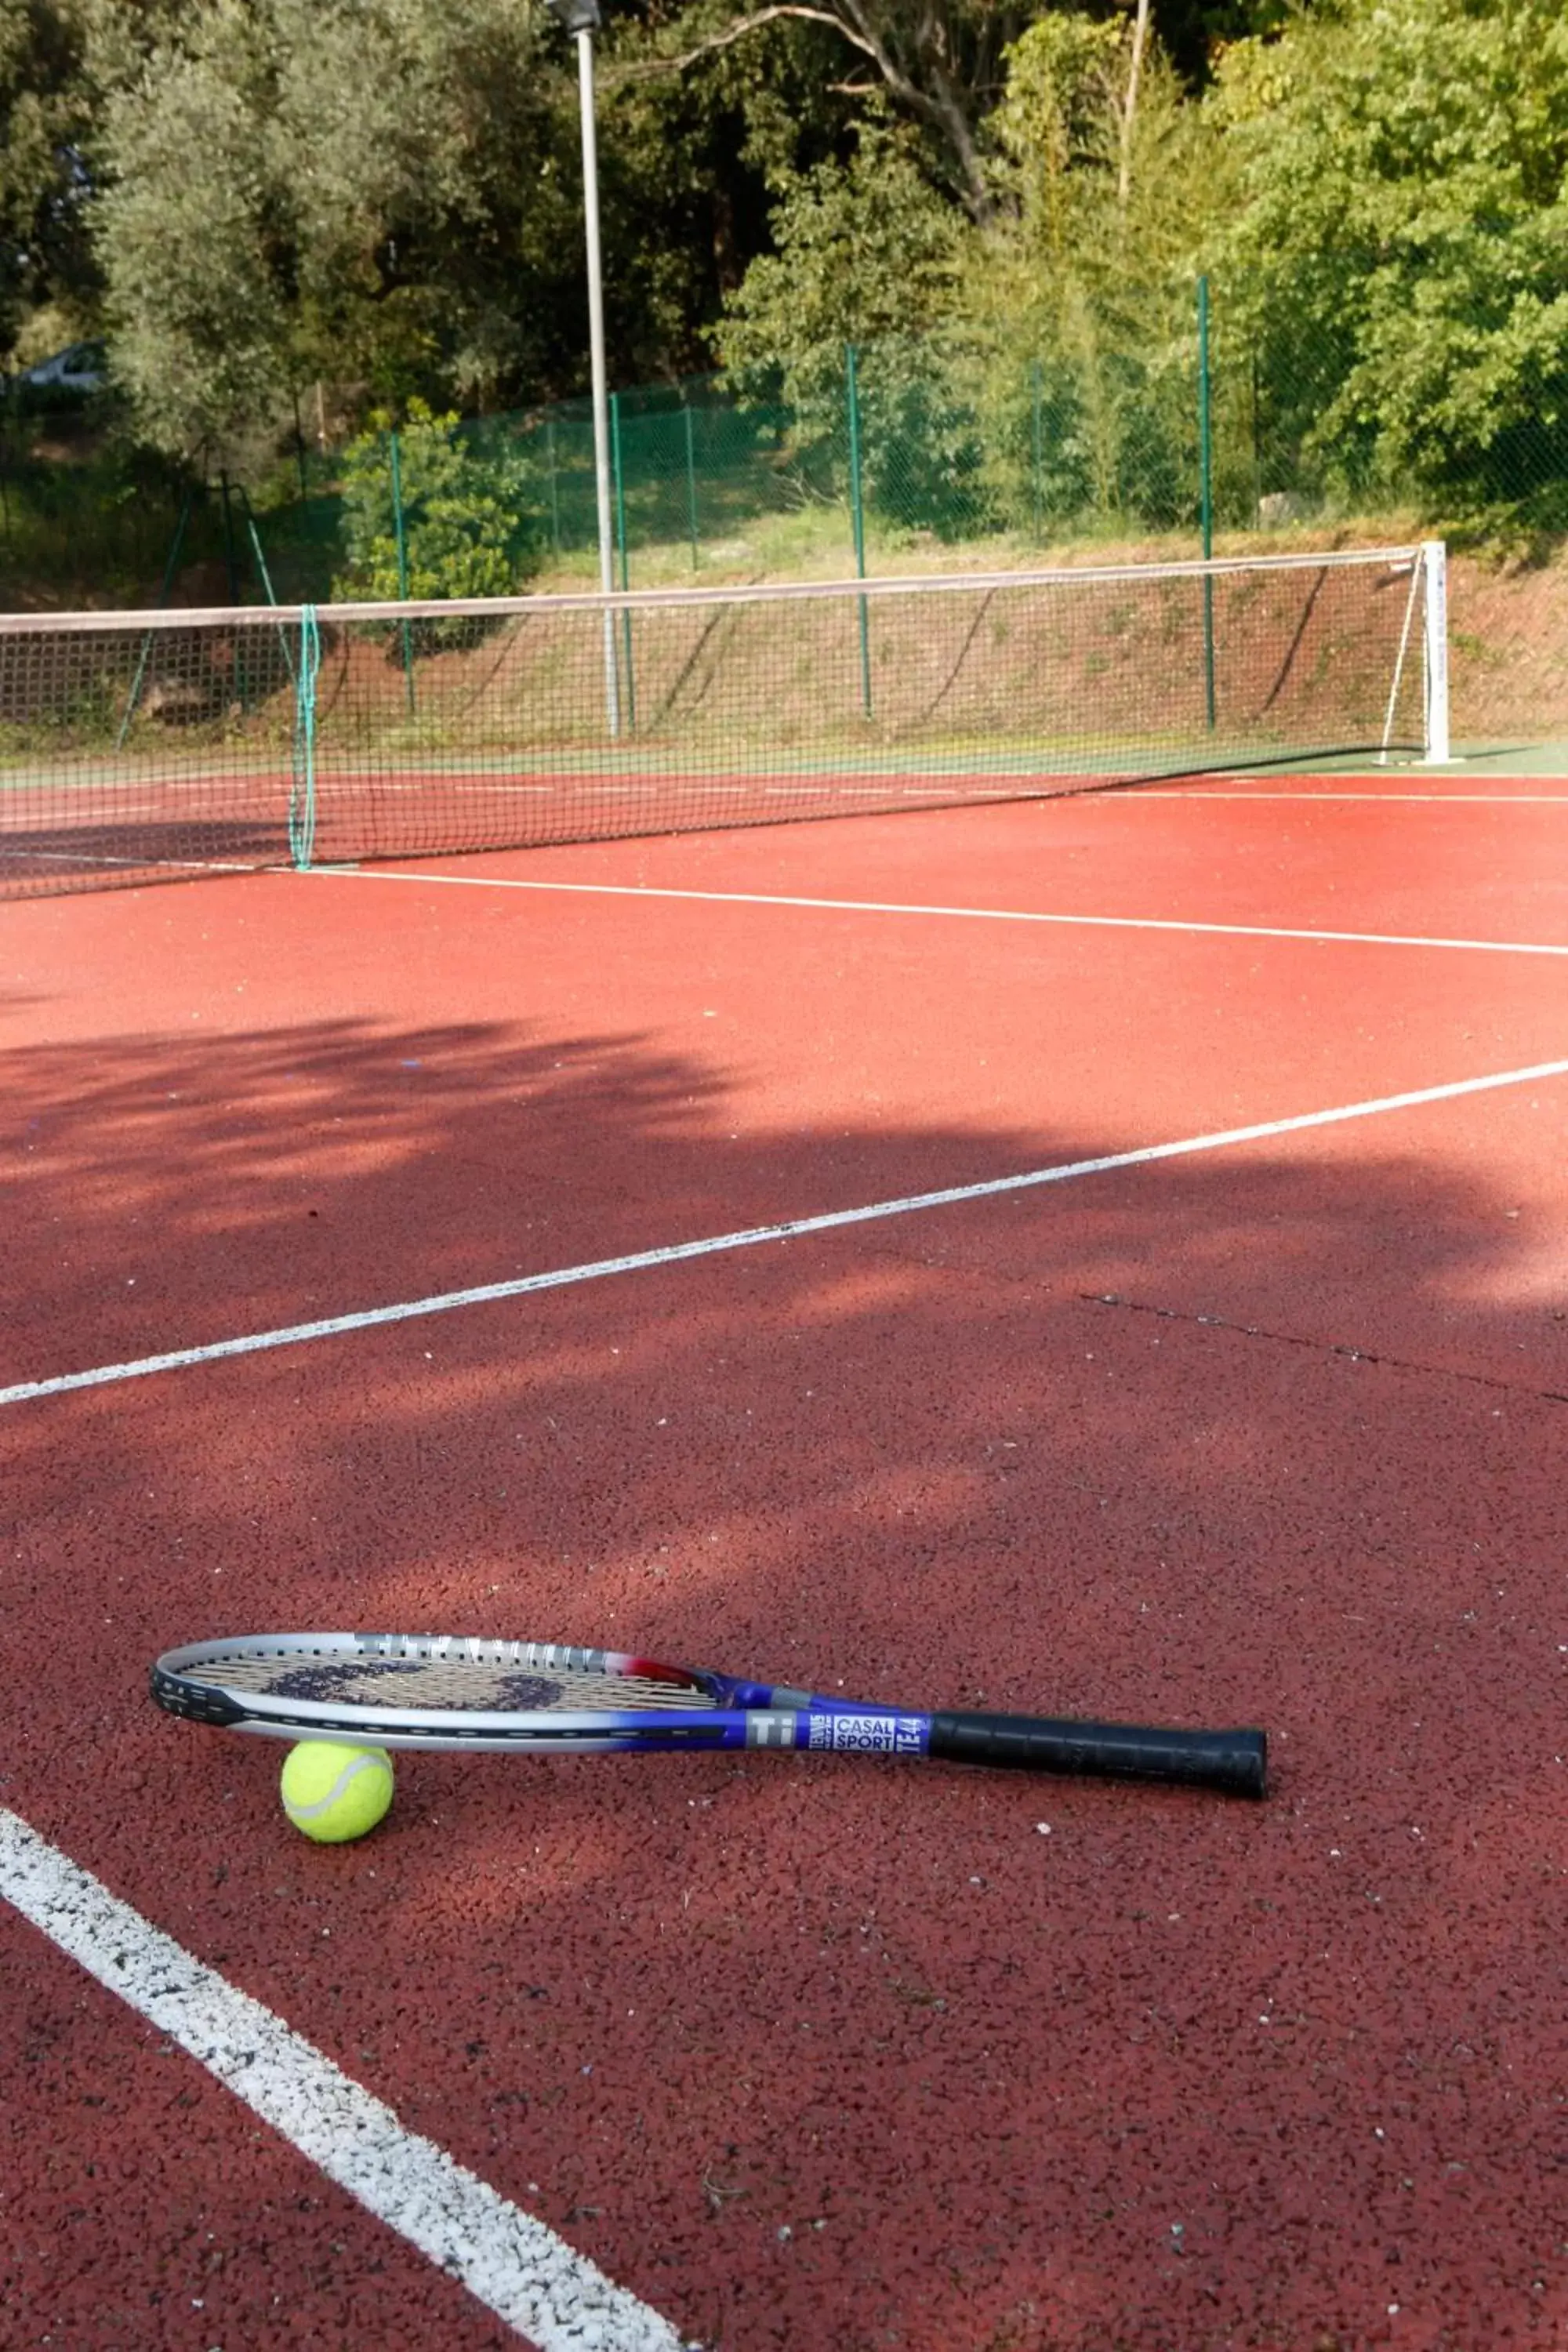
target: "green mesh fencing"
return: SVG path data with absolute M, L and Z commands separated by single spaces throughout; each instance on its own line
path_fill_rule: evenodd
M 1568 535 L 1568 359 L 1534 404 L 1478 446 L 1441 445 L 1416 463 L 1389 447 L 1342 397 L 1355 355 L 1352 330 L 1276 285 L 1217 278 L 1207 288 L 1206 334 L 1200 333 L 1200 282 L 1144 288 L 1124 317 L 1075 315 L 1030 349 L 961 328 L 885 338 L 731 380 L 717 374 L 615 393 L 610 415 L 612 579 L 622 589 L 1034 565 L 1055 555 L 1169 560 L 1206 551 L 1443 535 L 1458 553 L 1452 582 L 1455 737 L 1472 741 L 1538 740 L 1568 732 L 1568 630 L 1548 558 Z M 338 448 L 303 429 L 268 478 L 87 502 L 0 435 L 0 566 L 9 543 L 36 584 L 47 533 L 101 592 L 60 601 L 192 606 L 486 596 L 598 585 L 600 565 L 593 410 L 584 398 L 472 420 L 414 413 Z M 1536 602 L 1498 593 L 1498 559 L 1542 569 Z
M 1206 368 L 1198 325 L 1200 286 L 1184 285 L 1159 310 L 1111 334 L 1103 322 L 1047 350 L 984 346 L 955 331 L 869 341 L 773 380 L 710 376 L 613 394 L 610 451 L 616 581 L 652 586 L 705 568 L 813 566 L 887 570 L 921 541 L 940 551 L 1005 538 L 1026 551 L 1079 541 L 1158 539 L 1166 558 L 1210 528 L 1229 535 L 1404 515 L 1420 525 L 1480 532 L 1568 530 L 1568 361 L 1561 401 L 1510 426 L 1465 460 L 1403 467 L 1334 403 L 1351 359 L 1328 331 L 1304 331 L 1283 298 L 1217 282 L 1209 288 Z M 584 399 L 478 420 L 443 422 L 445 520 L 413 489 L 404 520 L 411 548 L 451 525 L 453 509 L 491 503 L 486 542 L 504 554 L 510 590 L 556 566 L 595 572 L 598 532 L 592 406 Z M 290 581 L 335 555 L 338 593 L 361 556 L 342 500 L 342 452 L 300 456 L 304 498 L 278 497 L 267 527 L 289 548 L 276 568 Z M 390 486 L 394 435 L 385 434 L 380 461 Z M 1201 445 L 1206 407 L 1210 443 L 1206 482 Z

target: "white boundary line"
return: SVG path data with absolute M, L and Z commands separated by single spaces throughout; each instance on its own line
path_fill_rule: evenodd
M 364 881 L 775 907 L 817 910 L 1239 938 L 1568 958 L 1568 944 L 1536 943 L 1416 935 L 1386 935 L 1321 929 L 910 903 L 848 900 L 805 896 L 425 873 L 326 866 L 310 869 L 305 877 Z
M 616 1276 L 671 1265 L 706 1256 L 1068 1181 L 1075 1179 L 1207 1152 L 1525 1084 L 1568 1076 L 1568 1058 L 1173 1141 L 738 1231 L 231 1339 L 95 1369 L 21 1382 L 0 1390 L 0 1407 L 474 1307 Z
M 1144 784 L 1127 793 L 1083 795 L 1100 806 L 1134 804 L 1141 800 L 1231 800 L 1247 803 L 1288 800 L 1306 803 L 1329 802 L 1500 806 L 1521 805 L 1568 806 L 1568 793 L 1403 792 L 1302 791 L 1260 778 L 1256 781 L 1262 789 L 1243 792 L 1226 787 L 1206 787 L 1197 784 L 1180 789 Z
M 0 1894 L 63 1952 L 183 2049 L 338 2186 L 542 2352 L 680 2352 L 682 2339 L 660 2315 L 614 2283 L 549 2229 L 416 2132 L 269 2010 L 205 1965 L 43 1839 L 16 1815 L 0 1808 Z

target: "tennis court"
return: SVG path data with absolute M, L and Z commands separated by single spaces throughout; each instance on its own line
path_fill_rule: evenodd
M 0 1627 L 15 1706 L 0 1799 L 8 2324 L 27 2345 L 711 2347 L 711 2352 L 1275 2352 L 1568 2341 L 1562 2050 L 1568 1326 L 1568 762 L 1433 764 L 1375 753 L 1310 773 L 1242 764 L 1188 782 L 491 851 L 290 866 L 287 814 L 251 870 L 205 885 L 32 895 L 3 909 L 9 1243 L 0 1265 L 0 1442 L 12 1507 Z M 1273 1789 L 1261 1805 L 1179 1790 L 815 1757 L 401 1758 L 393 1815 L 361 1844 L 312 1848 L 281 1817 L 276 1748 L 170 1721 L 146 1697 L 153 1657 L 204 1635 L 320 1625 L 594 1642 L 888 1701 L 1268 1730 Z

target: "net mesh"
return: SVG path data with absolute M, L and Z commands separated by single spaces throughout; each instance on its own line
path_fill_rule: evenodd
M 472 851 L 1079 791 L 1273 761 L 1424 748 L 1426 739 L 1421 551 L 1394 549 L 1300 558 L 730 590 L 134 615 L 0 616 L 0 890 L 11 895 L 193 873 Z

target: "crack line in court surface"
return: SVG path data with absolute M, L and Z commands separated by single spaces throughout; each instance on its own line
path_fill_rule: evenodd
M 1449 1381 L 1471 1383 L 1534 1401 L 1568 1404 L 1568 1394 L 1480 1373 L 1392 1356 L 1362 1346 L 1320 1339 L 1233 1320 L 1215 1314 L 1170 1307 L 1113 1293 L 1079 1292 L 1080 1303 L 1114 1307 L 1188 1326 L 1200 1326 L 1350 1360 Z
M 153 1355 L 138 1360 L 17 1383 L 0 1390 L 0 1407 L 468 1307 L 492 1304 L 608 1276 L 664 1267 L 725 1252 L 752 1248 L 939 1208 L 993 1199 L 1082 1178 L 1130 1169 L 1568 1076 L 1568 1058 L 1163 1143 L 745 1229 L 605 1259 Z
M 1272 940 L 1321 944 L 1404 948 L 1568 959 L 1568 943 L 1538 943 L 1436 936 L 1370 933 L 1182 919 L 1126 917 L 917 903 L 862 901 L 794 895 L 561 881 L 325 866 L 308 869 L 302 879 L 322 878 L 769 907 L 823 911 L 974 920 L 1068 928 L 1111 929 L 1157 933 Z
M 542 2352 L 696 2352 L 661 2315 L 617 2285 L 533 2215 L 527 2213 L 398 2117 L 271 2011 L 199 1960 L 34 1832 L 19 1816 L 0 1808 L 0 1895 L 59 1949 L 182 2048 L 315 2167 Z

